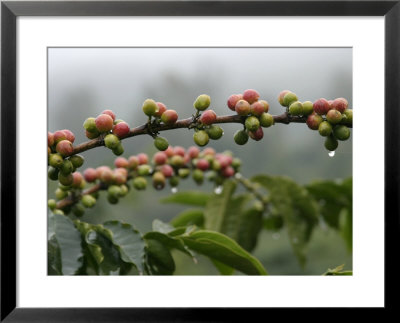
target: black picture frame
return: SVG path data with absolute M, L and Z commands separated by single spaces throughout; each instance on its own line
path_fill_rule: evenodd
M 146 321 L 150 322 L 235 321 L 239 318 L 238 311 L 253 311 L 255 315 L 262 315 L 265 309 L 223 308 L 58 308 L 16 308 L 17 293 L 16 288 L 16 141 L 15 131 L 16 127 L 16 19 L 20 16 L 384 16 L 385 22 L 385 254 L 385 310 L 396 309 L 395 299 L 390 298 L 391 290 L 398 286 L 399 279 L 394 262 L 398 255 L 398 239 L 391 241 L 394 237 L 398 237 L 400 225 L 399 214 L 400 148 L 399 144 L 400 100 L 400 0 L 384 1 L 77 1 L 43 1 L 2 1 L 1 6 L 1 322 L 139 322 Z M 371 259 L 371 269 L 375 260 Z

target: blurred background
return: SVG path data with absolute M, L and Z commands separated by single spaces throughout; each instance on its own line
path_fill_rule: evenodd
M 180 119 L 190 117 L 194 112 L 193 103 L 197 96 L 204 93 L 211 96 L 211 108 L 219 115 L 233 114 L 226 104 L 228 96 L 252 88 L 257 90 L 263 99 L 270 102 L 270 114 L 281 114 L 285 109 L 276 101 L 280 91 L 287 89 L 296 93 L 300 101 L 345 97 L 352 109 L 352 48 L 48 48 L 48 130 L 69 129 L 76 135 L 76 143 L 87 141 L 82 124 L 87 117 L 95 117 L 105 109 L 113 109 L 118 119 L 124 119 L 132 128 L 148 121 L 140 106 L 147 97 L 162 102 L 168 107 L 177 111 Z M 304 185 L 318 179 L 340 179 L 352 176 L 352 140 L 341 142 L 334 157 L 330 157 L 323 145 L 325 139 L 304 124 L 277 125 L 264 130 L 264 137 L 259 143 L 251 140 L 244 146 L 237 146 L 233 140 L 233 133 L 242 127 L 237 124 L 224 124 L 224 137 L 217 141 L 210 141 L 208 146 L 220 151 L 229 150 L 242 160 L 241 174 L 248 177 L 258 174 L 285 175 Z M 254 253 L 271 275 L 319 275 L 331 268 L 345 263 L 345 269 L 352 269 L 352 258 L 339 234 L 322 224 L 313 234 L 309 248 L 305 269 L 299 266 L 284 230 L 278 234 L 263 230 Z M 116 205 L 109 205 L 103 193 L 94 208 L 87 211 L 81 220 L 93 223 L 100 223 L 114 218 L 130 223 L 143 232 L 150 231 L 152 220 L 157 219 L 167 222 L 186 207 L 159 203 L 161 198 L 172 194 L 169 188 L 158 192 L 150 187 L 144 192 L 132 191 Z M 186 256 L 178 252 L 173 254 L 177 267 L 176 274 L 205 275 L 219 274 L 207 258 L 200 257 L 197 266 Z M 151 136 L 140 136 L 124 140 L 125 157 L 143 152 L 151 155 L 156 152 Z M 112 165 L 115 158 L 111 151 L 103 146 L 83 153 L 86 162 L 82 168 Z M 193 145 L 192 132 L 185 128 L 161 133 L 174 146 L 178 145 L 186 148 Z M 189 179 L 181 182 L 178 190 L 195 189 L 210 191 L 214 188 L 208 183 L 198 186 Z M 57 182 L 49 182 L 49 198 L 53 197 Z

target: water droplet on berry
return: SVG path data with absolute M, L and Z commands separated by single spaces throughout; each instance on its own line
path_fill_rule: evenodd
M 172 187 L 174 188 L 171 188 L 171 193 L 174 194 L 178 192 L 178 189 L 176 187 Z
M 328 153 L 329 157 L 334 157 L 335 155 L 335 151 L 331 151 Z
M 219 194 L 218 195 L 222 193 L 222 186 L 217 186 L 214 190 L 215 194 Z

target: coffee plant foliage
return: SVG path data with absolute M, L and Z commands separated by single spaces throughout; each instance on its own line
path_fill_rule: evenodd
M 242 165 L 241 160 L 228 151 L 218 153 L 207 144 L 224 136 L 221 123 L 237 123 L 242 128 L 235 132 L 233 139 L 236 144 L 243 145 L 262 140 L 265 130 L 276 124 L 304 123 L 325 138 L 325 148 L 330 151 L 336 150 L 340 142 L 349 139 L 352 122 L 352 112 L 346 99 L 300 101 L 295 93 L 285 90 L 278 94 L 278 102 L 285 108 L 282 114 L 274 116 L 268 113 L 270 104 L 255 90 L 249 89 L 240 94 L 233 94 L 227 100 L 227 107 L 237 114 L 219 117 L 211 108 L 211 98 L 203 93 L 194 100 L 192 117 L 179 120 L 176 111 L 152 99 L 145 99 L 142 108 L 148 123 L 132 129 L 125 121 L 118 119 L 113 111 L 105 110 L 96 117 L 88 117 L 82 125 L 89 141 L 74 146 L 75 135 L 67 129 L 48 132 L 48 179 L 59 183 L 48 203 L 49 210 L 48 241 L 48 275 L 173 275 L 177 267 L 171 252 L 177 250 L 196 263 L 199 255 L 207 256 L 222 275 L 231 275 L 237 272 L 249 275 L 267 275 L 267 270 L 252 253 L 263 230 L 275 232 L 286 230 L 295 256 L 302 267 L 306 262 L 307 250 L 313 231 L 322 220 L 342 236 L 350 253 L 352 246 L 352 178 L 339 181 L 319 180 L 302 186 L 288 177 L 260 174 L 246 179 L 240 172 Z M 114 220 L 95 225 L 81 220 L 86 208 L 95 208 L 98 198 L 105 198 L 112 205 L 129 196 L 131 190 L 139 191 L 149 189 L 161 190 L 168 186 L 175 191 L 181 181 L 194 181 L 200 189 L 176 192 L 158 201 L 165 204 L 179 204 L 188 207 L 167 223 L 157 219 L 153 221 L 151 232 L 141 232 L 134 225 Z M 105 165 L 80 171 L 84 163 L 82 152 L 104 145 L 116 156 L 113 167 Z M 158 152 L 151 157 L 144 153 L 124 157 L 125 152 L 122 142 L 128 138 L 145 134 L 150 135 Z M 185 127 L 193 131 L 194 146 L 186 148 L 171 145 L 161 132 Z M 346 275 L 352 273 L 340 267 L 327 270 L 326 275 Z M 205 181 L 214 183 L 213 192 L 202 191 L 200 187 Z

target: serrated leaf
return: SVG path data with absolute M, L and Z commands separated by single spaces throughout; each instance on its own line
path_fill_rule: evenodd
M 145 243 L 140 232 L 133 228 L 130 224 L 124 223 L 117 221 L 108 221 L 103 224 L 104 228 L 105 228 L 112 232 L 112 241 L 116 247 L 120 251 L 121 258 L 124 262 L 132 264 L 138 269 L 139 273 L 143 273 L 144 265 L 145 247 Z
M 61 263 L 61 274 L 66 275 L 72 275 L 76 274 L 82 265 L 83 252 L 81 246 L 81 236 L 79 232 L 75 227 L 72 221 L 66 216 L 57 214 L 53 214 L 49 219 L 49 225 L 54 233 L 49 239 L 55 238 L 59 247 Z
M 252 207 L 248 207 L 250 202 L 254 200 L 254 195 L 247 193 L 233 196 L 236 188 L 236 183 L 232 181 L 226 181 L 220 195 L 214 194 L 209 200 L 204 211 L 204 225 L 205 229 L 222 233 L 233 239 L 250 252 L 256 245 L 258 234 L 262 227 L 262 211 Z
M 279 176 L 274 177 L 266 175 L 260 175 L 252 178 L 251 181 L 261 184 L 269 193 L 270 206 L 273 208 L 273 212 L 281 215 L 288 230 L 288 233 L 292 247 L 301 265 L 304 266 L 306 257 L 306 248 L 307 244 L 310 239 L 312 231 L 318 220 L 318 207 L 316 202 L 306 189 L 287 177 Z
M 184 192 L 179 192 L 169 196 L 160 200 L 161 203 L 170 203 L 186 205 L 197 206 L 205 206 L 207 202 L 211 195 L 211 194 L 200 191 L 182 191 Z
M 182 236 L 184 243 L 191 249 L 208 257 L 249 275 L 266 275 L 267 273 L 259 260 L 250 254 L 241 247 L 232 239 L 220 233 L 211 231 L 200 230 L 194 232 L 187 236 Z
M 178 227 L 191 225 L 195 225 L 200 228 L 202 228 L 204 224 L 204 211 L 200 209 L 187 209 L 182 212 L 173 218 L 170 222 L 171 226 Z
M 162 275 L 172 275 L 175 270 L 175 263 L 169 250 L 166 246 L 157 240 L 149 239 L 147 242 L 147 263 L 151 274 Z
M 175 230 L 175 226 L 174 228 L 172 225 L 162 222 L 161 220 L 155 219 L 152 223 L 152 227 L 153 231 L 155 231 L 167 234 L 170 232 Z
M 62 271 L 61 254 L 59 246 L 55 236 L 54 234 L 48 241 L 48 275 L 62 275 Z

